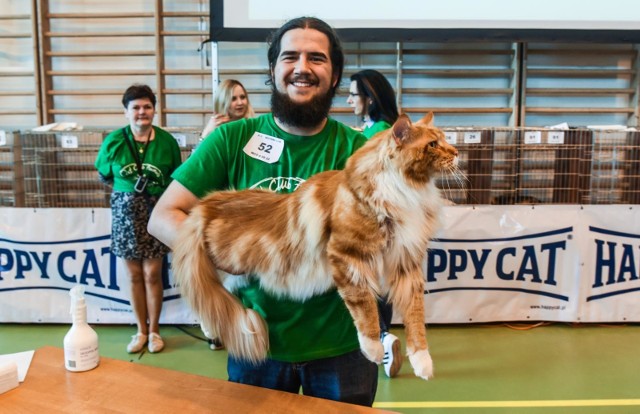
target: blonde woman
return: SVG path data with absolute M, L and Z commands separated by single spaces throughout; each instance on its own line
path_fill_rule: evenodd
M 201 135 L 201 139 L 205 138 L 220 125 L 232 121 L 244 118 L 253 118 L 255 114 L 250 102 L 247 92 L 242 83 L 234 79 L 228 79 L 221 82 L 218 88 L 214 102 L 214 113 L 210 118 Z

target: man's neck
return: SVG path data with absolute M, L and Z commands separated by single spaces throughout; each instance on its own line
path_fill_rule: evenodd
M 326 124 L 328 119 L 326 118 L 320 123 L 318 125 L 311 127 L 302 127 L 292 126 L 284 123 L 278 118 L 274 116 L 275 123 L 283 130 L 288 133 L 295 135 L 302 136 L 309 136 L 317 134 L 322 131 Z

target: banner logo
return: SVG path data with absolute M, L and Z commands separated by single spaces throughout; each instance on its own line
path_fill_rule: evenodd
M 503 238 L 473 239 L 435 239 L 427 255 L 426 274 L 428 294 L 457 290 L 478 290 L 511 291 L 548 297 L 563 301 L 569 301 L 568 296 L 557 293 L 558 289 L 557 269 L 567 248 L 567 241 L 572 239 L 573 226 L 560 229 L 522 236 Z

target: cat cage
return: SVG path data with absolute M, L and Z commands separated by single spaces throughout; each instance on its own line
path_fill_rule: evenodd
M 107 193 L 103 185 L 98 182 L 97 175 L 93 166 L 98 149 L 105 133 L 100 131 L 39 132 L 26 131 L 20 133 L 20 138 L 22 150 L 22 166 L 24 173 L 24 207 L 45 208 L 68 207 L 100 207 L 108 205 Z
M 584 129 L 557 130 L 525 128 L 458 128 L 445 130 L 446 137 L 459 150 L 459 174 L 442 174 L 437 182 L 445 198 L 456 204 L 637 204 L 640 200 L 640 133 L 636 131 L 600 131 Z
M 502 204 L 640 204 L 640 133 L 636 131 L 601 131 L 582 129 L 556 130 L 528 128 L 444 128 L 447 139 L 459 150 L 459 173 L 439 175 L 437 182 L 445 198 L 459 205 Z M 6 133 L 0 149 L 0 206 L 13 207 L 108 207 L 111 189 L 99 182 L 93 165 L 106 131 L 39 132 L 27 131 Z M 187 158 L 199 142 L 199 131 L 176 130 L 171 132 L 180 145 L 183 160 Z
M 111 188 L 100 182 L 94 165 L 101 143 L 108 132 L 100 130 L 83 130 L 81 131 L 48 131 L 44 132 L 24 131 L 7 134 L 7 145 L 0 145 L 0 207 L 64 208 L 69 207 L 109 207 Z M 199 131 L 188 130 L 171 132 L 179 144 L 183 161 L 187 158 L 199 142 Z
M 19 135 L 18 131 L 0 131 L 0 206 L 8 206 L 12 207 L 24 205 L 24 186 L 22 165 L 20 161 L 22 157 Z

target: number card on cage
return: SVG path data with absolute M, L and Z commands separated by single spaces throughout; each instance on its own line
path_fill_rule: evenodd
M 446 142 L 452 145 L 456 145 L 457 141 L 457 132 L 453 131 L 445 131 L 444 133 Z
M 463 139 L 465 144 L 480 144 L 481 142 L 481 132 L 477 131 L 473 131 L 471 132 L 464 132 L 464 137 Z
M 61 144 L 62 148 L 73 149 L 78 148 L 78 137 L 74 135 L 62 135 L 61 138 Z
M 548 131 L 547 142 L 549 144 L 564 144 L 564 131 L 550 131 L 549 133 Z
M 173 134 L 172 134 L 177 143 L 178 143 L 179 147 L 183 148 L 187 146 L 187 139 L 185 134 L 175 133 Z
M 542 132 L 540 131 L 526 131 L 524 135 L 524 143 L 527 144 L 540 144 L 542 141 Z

